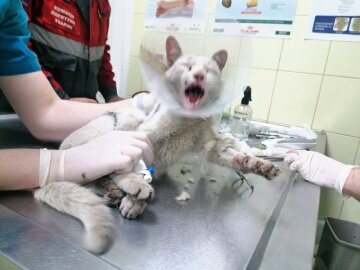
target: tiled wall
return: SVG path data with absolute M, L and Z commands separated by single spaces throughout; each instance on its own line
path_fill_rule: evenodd
M 306 124 L 316 130 L 325 130 L 327 135 L 326 155 L 348 164 L 360 164 L 360 43 L 310 40 L 304 40 L 304 34 L 307 26 L 310 0 L 299 0 L 291 39 L 244 38 L 233 36 L 219 36 L 212 34 L 211 30 L 216 2 L 215 0 L 209 0 L 207 31 L 202 35 L 179 34 L 175 35 L 183 47 L 184 52 L 210 55 L 219 49 L 227 49 L 229 56 L 223 75 L 226 82 L 225 89 L 232 89 L 237 86 L 241 74 L 246 74 L 253 89 L 253 119 L 262 121 L 286 125 L 301 125 Z M 144 32 L 144 24 L 146 4 L 146 0 L 135 0 L 134 6 L 133 31 L 128 83 L 129 94 L 143 88 L 138 62 L 138 48 L 142 41 L 156 50 L 163 51 L 167 33 L 152 33 Z M 321 196 L 321 204 L 319 217 L 329 216 L 338 217 L 360 223 L 360 203 L 352 199 L 343 201 L 342 197 L 330 190 L 323 188 Z M 252 69 L 247 69 L 243 66 L 252 66 Z

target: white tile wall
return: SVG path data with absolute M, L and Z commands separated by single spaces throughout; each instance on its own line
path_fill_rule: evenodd
M 357 137 L 360 137 L 360 121 L 357 120 L 360 115 L 360 79 L 356 79 L 330 76 L 325 76 L 323 80 L 322 86 L 314 121 L 313 127 L 316 129 L 322 129 L 336 133 Z
M 249 38 L 243 38 L 240 50 L 240 59 L 244 61 L 239 62 L 239 66 L 240 65 L 257 68 L 266 69 L 271 69 L 275 70 L 279 67 L 279 62 L 283 41 L 282 39 Z
M 323 74 L 325 67 L 326 62 L 330 44 L 330 42 L 326 41 L 304 40 L 304 36 L 308 21 L 306 16 L 296 16 L 294 24 L 294 29 L 292 38 L 284 41 L 284 45 L 282 51 L 279 69 L 289 71 L 310 73 Z
M 360 43 L 340 42 L 332 42 L 330 50 L 326 67 L 325 74 L 330 75 L 349 77 L 360 78 Z
M 253 120 L 267 121 L 269 115 L 270 107 L 274 89 L 276 78 L 277 72 L 274 70 L 254 69 L 249 83 L 254 90 L 252 92 L 252 100 L 251 105 L 253 109 Z
M 348 136 L 336 134 L 328 132 L 327 134 L 326 153 L 337 160 L 347 164 L 353 164 L 354 160 L 355 160 L 358 149 L 357 150 L 359 143 L 359 138 Z
M 340 218 L 346 220 L 358 223 L 360 224 L 360 202 L 352 198 L 350 198 L 346 200 L 345 199 L 344 204 L 342 210 L 340 214 Z
M 269 120 L 271 122 L 283 124 L 301 126 L 304 124 L 311 126 L 320 89 L 322 76 L 320 75 L 301 73 L 279 71 L 277 77 L 275 86 L 273 99 L 271 105 Z M 298 83 L 294 84 L 294 82 L 302 82 Z

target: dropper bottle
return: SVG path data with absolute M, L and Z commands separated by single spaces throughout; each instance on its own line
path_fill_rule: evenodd
M 249 122 L 252 118 L 252 112 L 253 112 L 251 107 L 249 104 L 250 101 L 252 101 L 251 96 L 251 87 L 247 86 L 244 92 L 244 96 L 241 101 L 241 104 L 237 105 L 234 110 L 233 121 L 232 132 L 235 137 L 240 140 L 243 140 L 248 138 L 248 133 L 250 125 L 250 122 Z

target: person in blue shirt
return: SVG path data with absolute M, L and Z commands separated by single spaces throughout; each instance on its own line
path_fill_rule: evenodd
M 120 106 L 127 107 L 134 106 L 131 99 L 105 104 L 79 103 L 61 99 L 56 95 L 47 79 L 41 70 L 36 56 L 27 47 L 29 36 L 26 14 L 22 7 L 20 0 L 0 0 L 0 87 L 22 122 L 35 137 L 44 141 L 60 142 L 76 129 L 84 125 L 94 118 Z M 0 190 L 10 190 L 35 188 L 45 181 L 59 181 L 57 179 L 76 182 L 83 184 L 113 172 L 129 171 L 137 164 L 139 159 L 144 159 L 149 165 L 153 159 L 152 147 L 145 133 L 133 132 L 113 131 L 86 144 L 63 151 L 42 149 L 10 149 L 0 150 Z M 55 180 L 49 180 L 49 175 L 58 176 Z M 83 178 L 84 172 L 87 177 Z M 26 4 L 26 0 L 22 1 Z

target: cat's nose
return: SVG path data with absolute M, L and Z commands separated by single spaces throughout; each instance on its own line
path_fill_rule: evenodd
M 202 82 L 204 79 L 204 74 L 199 72 L 199 73 L 194 74 L 194 77 L 197 82 Z

